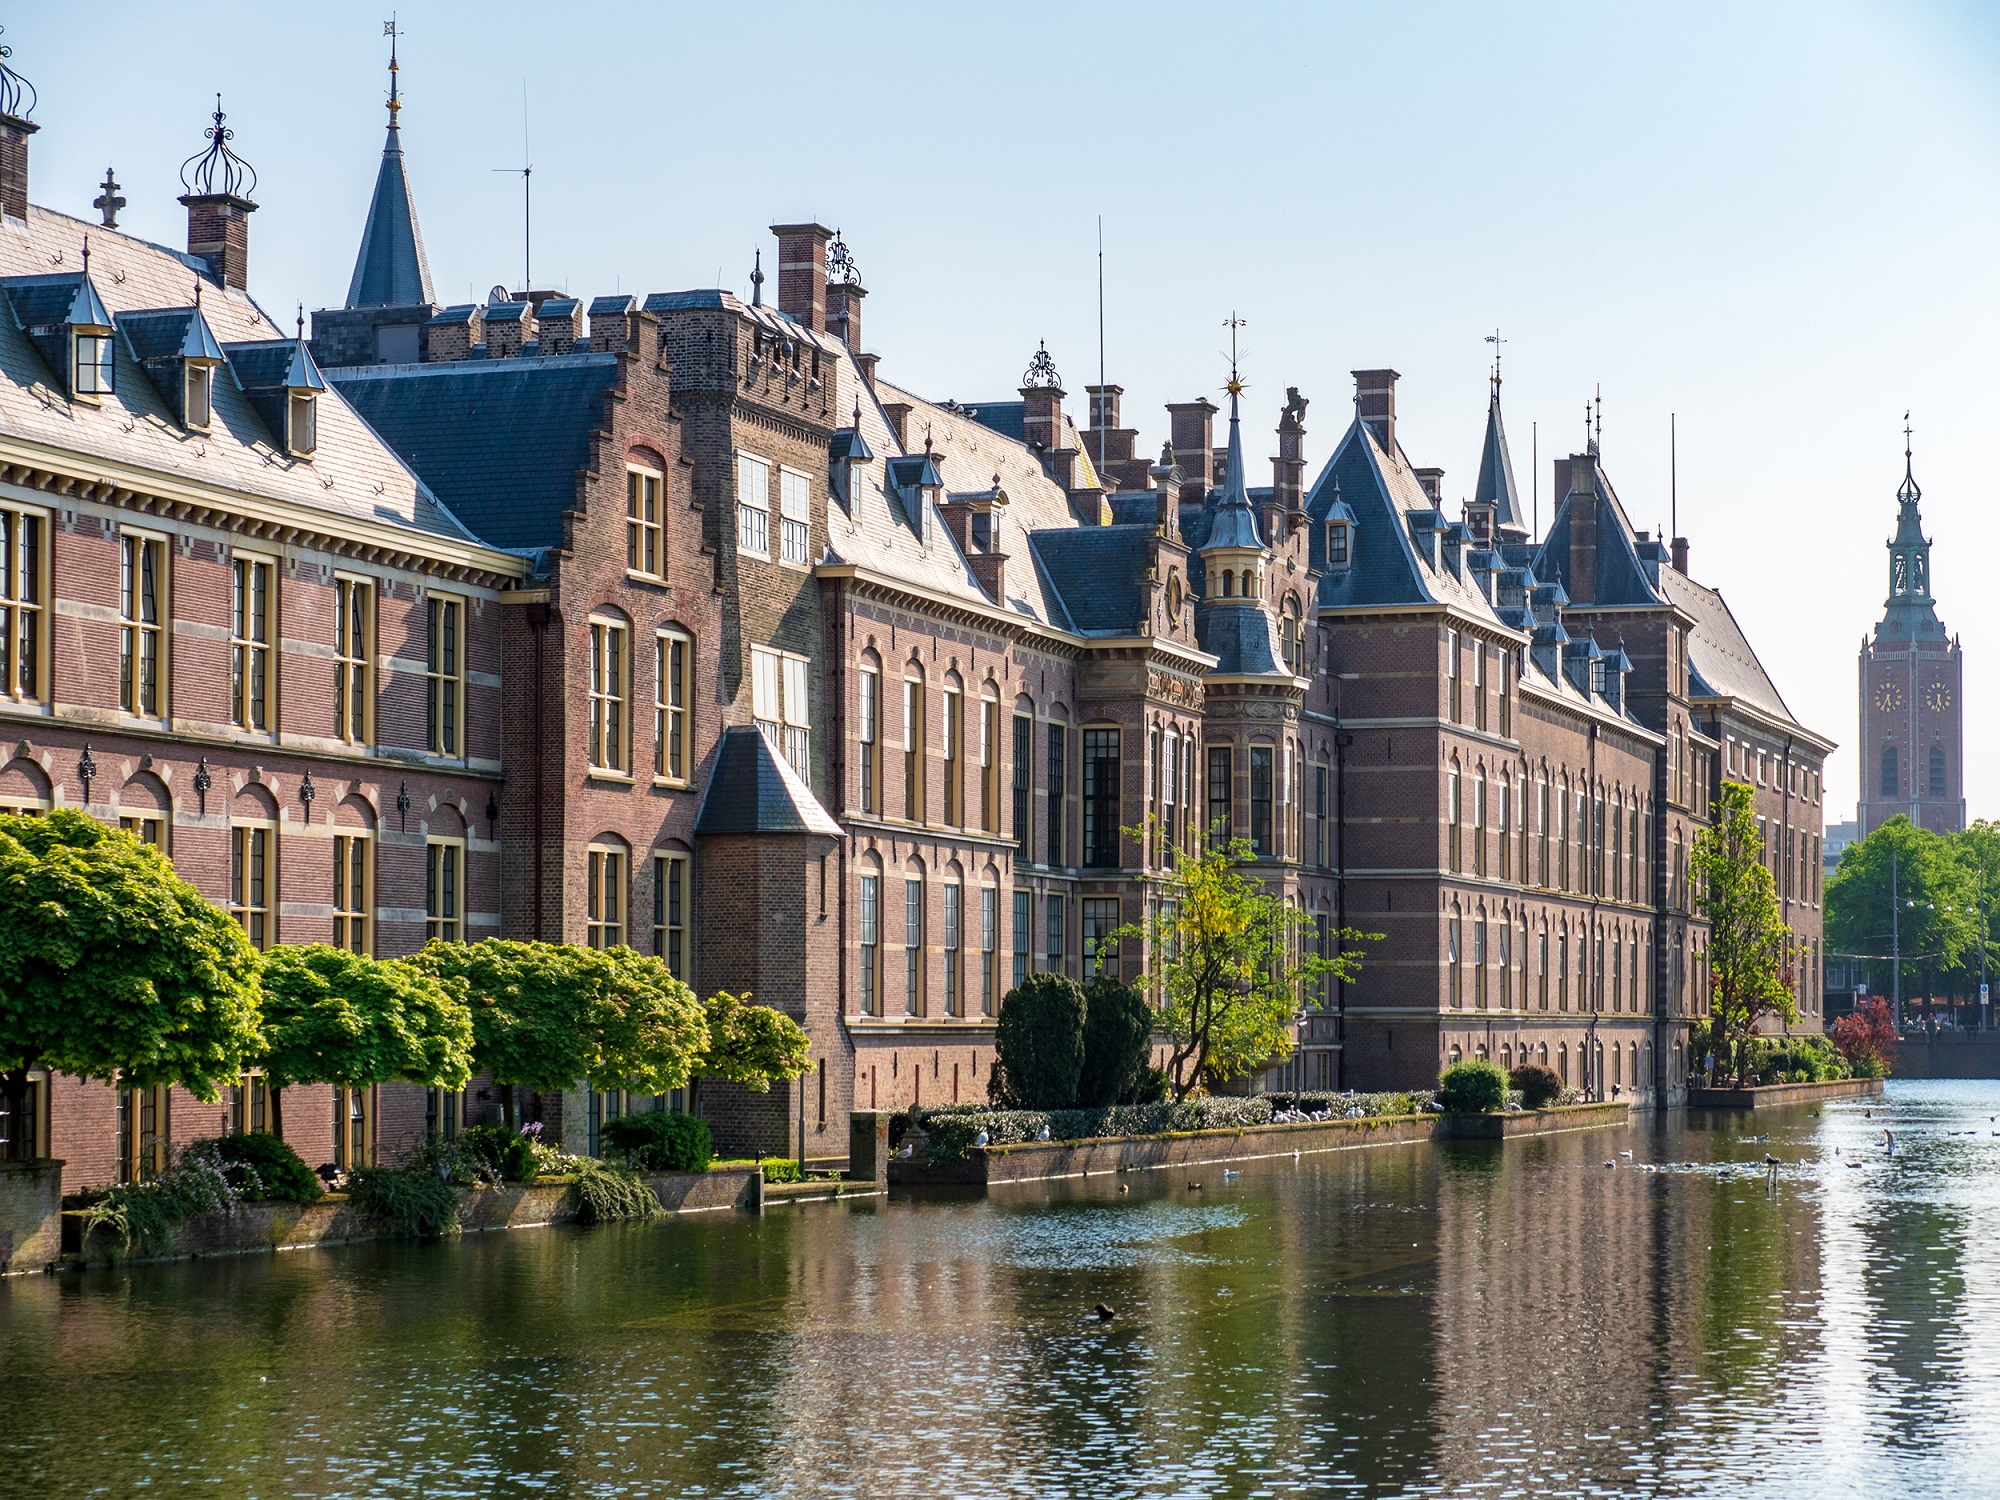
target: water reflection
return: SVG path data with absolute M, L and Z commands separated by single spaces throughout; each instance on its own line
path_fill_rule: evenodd
M 376 1247 L 9 1282 L 0 1291 L 0 1496 L 209 1490 L 245 1495 L 1303 1496 L 1308 1495 L 1973 1495 L 1994 1491 L 2000 1386 L 1979 1351 L 1995 1348 L 2000 1084 L 1898 1084 L 1890 1101 L 1796 1112 L 1754 1129 L 1725 1117 L 1642 1123 L 1622 1133 L 1439 1149 L 1404 1147 L 1221 1169 L 1061 1184 L 997 1196 L 839 1205 L 605 1229 L 473 1236 L 454 1246 Z

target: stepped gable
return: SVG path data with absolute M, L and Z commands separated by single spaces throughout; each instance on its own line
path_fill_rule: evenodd
M 68 400 L 11 309 L 0 311 L 0 426 L 14 436 L 105 460 L 368 522 L 385 522 L 460 541 L 473 536 L 333 389 L 318 398 L 315 450 L 310 459 L 289 456 L 228 365 L 219 371 L 214 385 L 212 422 L 206 434 L 183 428 L 126 337 L 115 338 L 115 392 L 94 403 Z M 201 315 L 217 346 L 275 346 L 291 357 L 296 341 L 241 290 L 216 286 L 208 261 L 31 204 L 25 222 L 0 237 L 0 279 L 37 278 L 56 272 L 80 273 L 85 236 L 90 245 L 90 282 L 116 323 L 133 313 L 159 314 L 194 307 L 196 279 L 201 279 Z
M 607 352 L 545 357 L 457 361 L 412 366 L 372 365 L 328 369 L 326 377 L 380 435 L 405 456 L 435 494 L 490 545 L 511 550 L 534 550 L 562 545 L 565 512 L 576 506 L 578 470 L 588 465 L 590 432 L 602 425 L 604 398 L 617 382 L 618 356 Z

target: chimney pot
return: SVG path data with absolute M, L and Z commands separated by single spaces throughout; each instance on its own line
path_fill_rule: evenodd
M 1674 570 L 1688 577 L 1689 547 L 1688 539 L 1683 535 L 1672 538 L 1672 561 Z
M 1192 490 L 1198 500 L 1214 483 L 1213 419 L 1219 409 L 1203 397 L 1192 402 L 1168 404 L 1173 461 L 1182 470 L 1182 485 Z
M 826 290 L 826 331 L 833 336 L 841 338 L 851 352 L 857 355 L 861 352 L 861 303 L 867 292 L 858 282 L 829 285 Z
M 256 210 L 256 203 L 234 194 L 185 195 L 178 200 L 188 209 L 188 253 L 206 259 L 216 280 L 225 286 L 247 291 L 248 215 Z
M 1368 425 L 1383 448 L 1392 454 L 1396 451 L 1395 418 L 1395 387 L 1400 374 L 1392 369 L 1352 370 L 1356 385 L 1357 416 Z
M 771 225 L 771 232 L 779 238 L 779 310 L 815 333 L 827 332 L 827 282 L 826 247 L 834 232 L 825 226 L 814 223 Z

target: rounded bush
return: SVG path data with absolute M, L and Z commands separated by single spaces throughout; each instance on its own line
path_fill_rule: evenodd
M 1480 1113 L 1498 1110 L 1504 1105 L 1508 1078 L 1497 1065 L 1485 1059 L 1467 1059 L 1449 1067 L 1440 1076 L 1440 1086 L 1436 1095 L 1438 1105 L 1448 1113 Z
M 1085 1053 L 1086 997 L 1082 987 L 1066 976 L 1040 973 L 1031 975 L 1004 997 L 995 1031 L 996 1061 L 989 1076 L 989 1092 L 994 1102 L 1013 1109 L 1061 1109 L 1075 1104 Z
M 649 1113 L 629 1115 L 605 1123 L 599 1135 L 607 1149 L 621 1153 L 628 1164 L 640 1170 L 662 1172 L 706 1172 L 713 1158 L 712 1134 L 706 1121 L 690 1114 L 656 1110 Z
M 259 1133 L 221 1137 L 208 1143 L 239 1198 L 245 1201 L 271 1200 L 310 1204 L 323 1194 L 323 1184 L 292 1147 L 276 1134 Z
M 1147 1067 L 1155 1016 L 1150 1006 L 1131 987 L 1100 975 L 1087 986 L 1083 1060 L 1075 1100 L 1076 1107 L 1091 1108 L 1138 1101 L 1136 1095 Z
M 1562 1084 L 1558 1075 L 1550 1068 L 1537 1064 L 1525 1064 L 1514 1069 L 1508 1076 L 1508 1081 L 1522 1096 L 1522 1107 L 1527 1110 L 1540 1110 L 1554 1102 L 1561 1094 Z

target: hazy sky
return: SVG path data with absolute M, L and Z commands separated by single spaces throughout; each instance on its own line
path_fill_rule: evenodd
M 2000 7 L 1907 0 L 1900 4 L 1012 6 L 404 4 L 403 134 L 438 296 L 459 302 L 522 276 L 520 177 L 524 83 L 534 188 L 534 281 L 582 295 L 746 283 L 769 223 L 811 218 L 842 228 L 869 289 L 864 326 L 889 378 L 941 399 L 1008 395 L 1044 337 L 1079 412 L 1097 368 L 1096 241 L 1103 216 L 1108 369 L 1148 450 L 1165 436 L 1162 403 L 1218 390 L 1230 311 L 1243 315 L 1249 439 L 1261 475 L 1286 385 L 1310 397 L 1308 453 L 1317 466 L 1348 421 L 1354 367 L 1397 367 L 1401 438 L 1415 463 L 1442 465 L 1453 511 L 1476 477 L 1491 330 L 1507 337 L 1504 398 L 1519 480 L 1530 484 L 1531 424 L 1540 424 L 1542 519 L 1550 515 L 1549 459 L 1580 444 L 1583 403 L 1602 386 L 1605 463 L 1640 528 L 1669 517 L 1669 413 L 1678 413 L 1679 514 L 1696 577 L 1723 590 L 1799 719 L 1838 740 L 1827 819 L 1853 815 L 1857 646 L 1880 611 L 1909 408 L 1942 616 L 1967 647 L 1968 793 L 1973 815 L 2000 816 L 2000 606 L 1976 575 L 1994 499 L 1992 342 L 2000 303 Z M 39 88 L 30 195 L 85 217 L 107 162 L 125 187 L 127 230 L 183 244 L 178 174 L 220 89 L 238 150 L 258 171 L 252 287 L 272 315 L 343 300 L 382 143 L 385 43 L 376 6 L 95 2 L 86 10 L 45 2 L 8 22 L 13 65 Z

